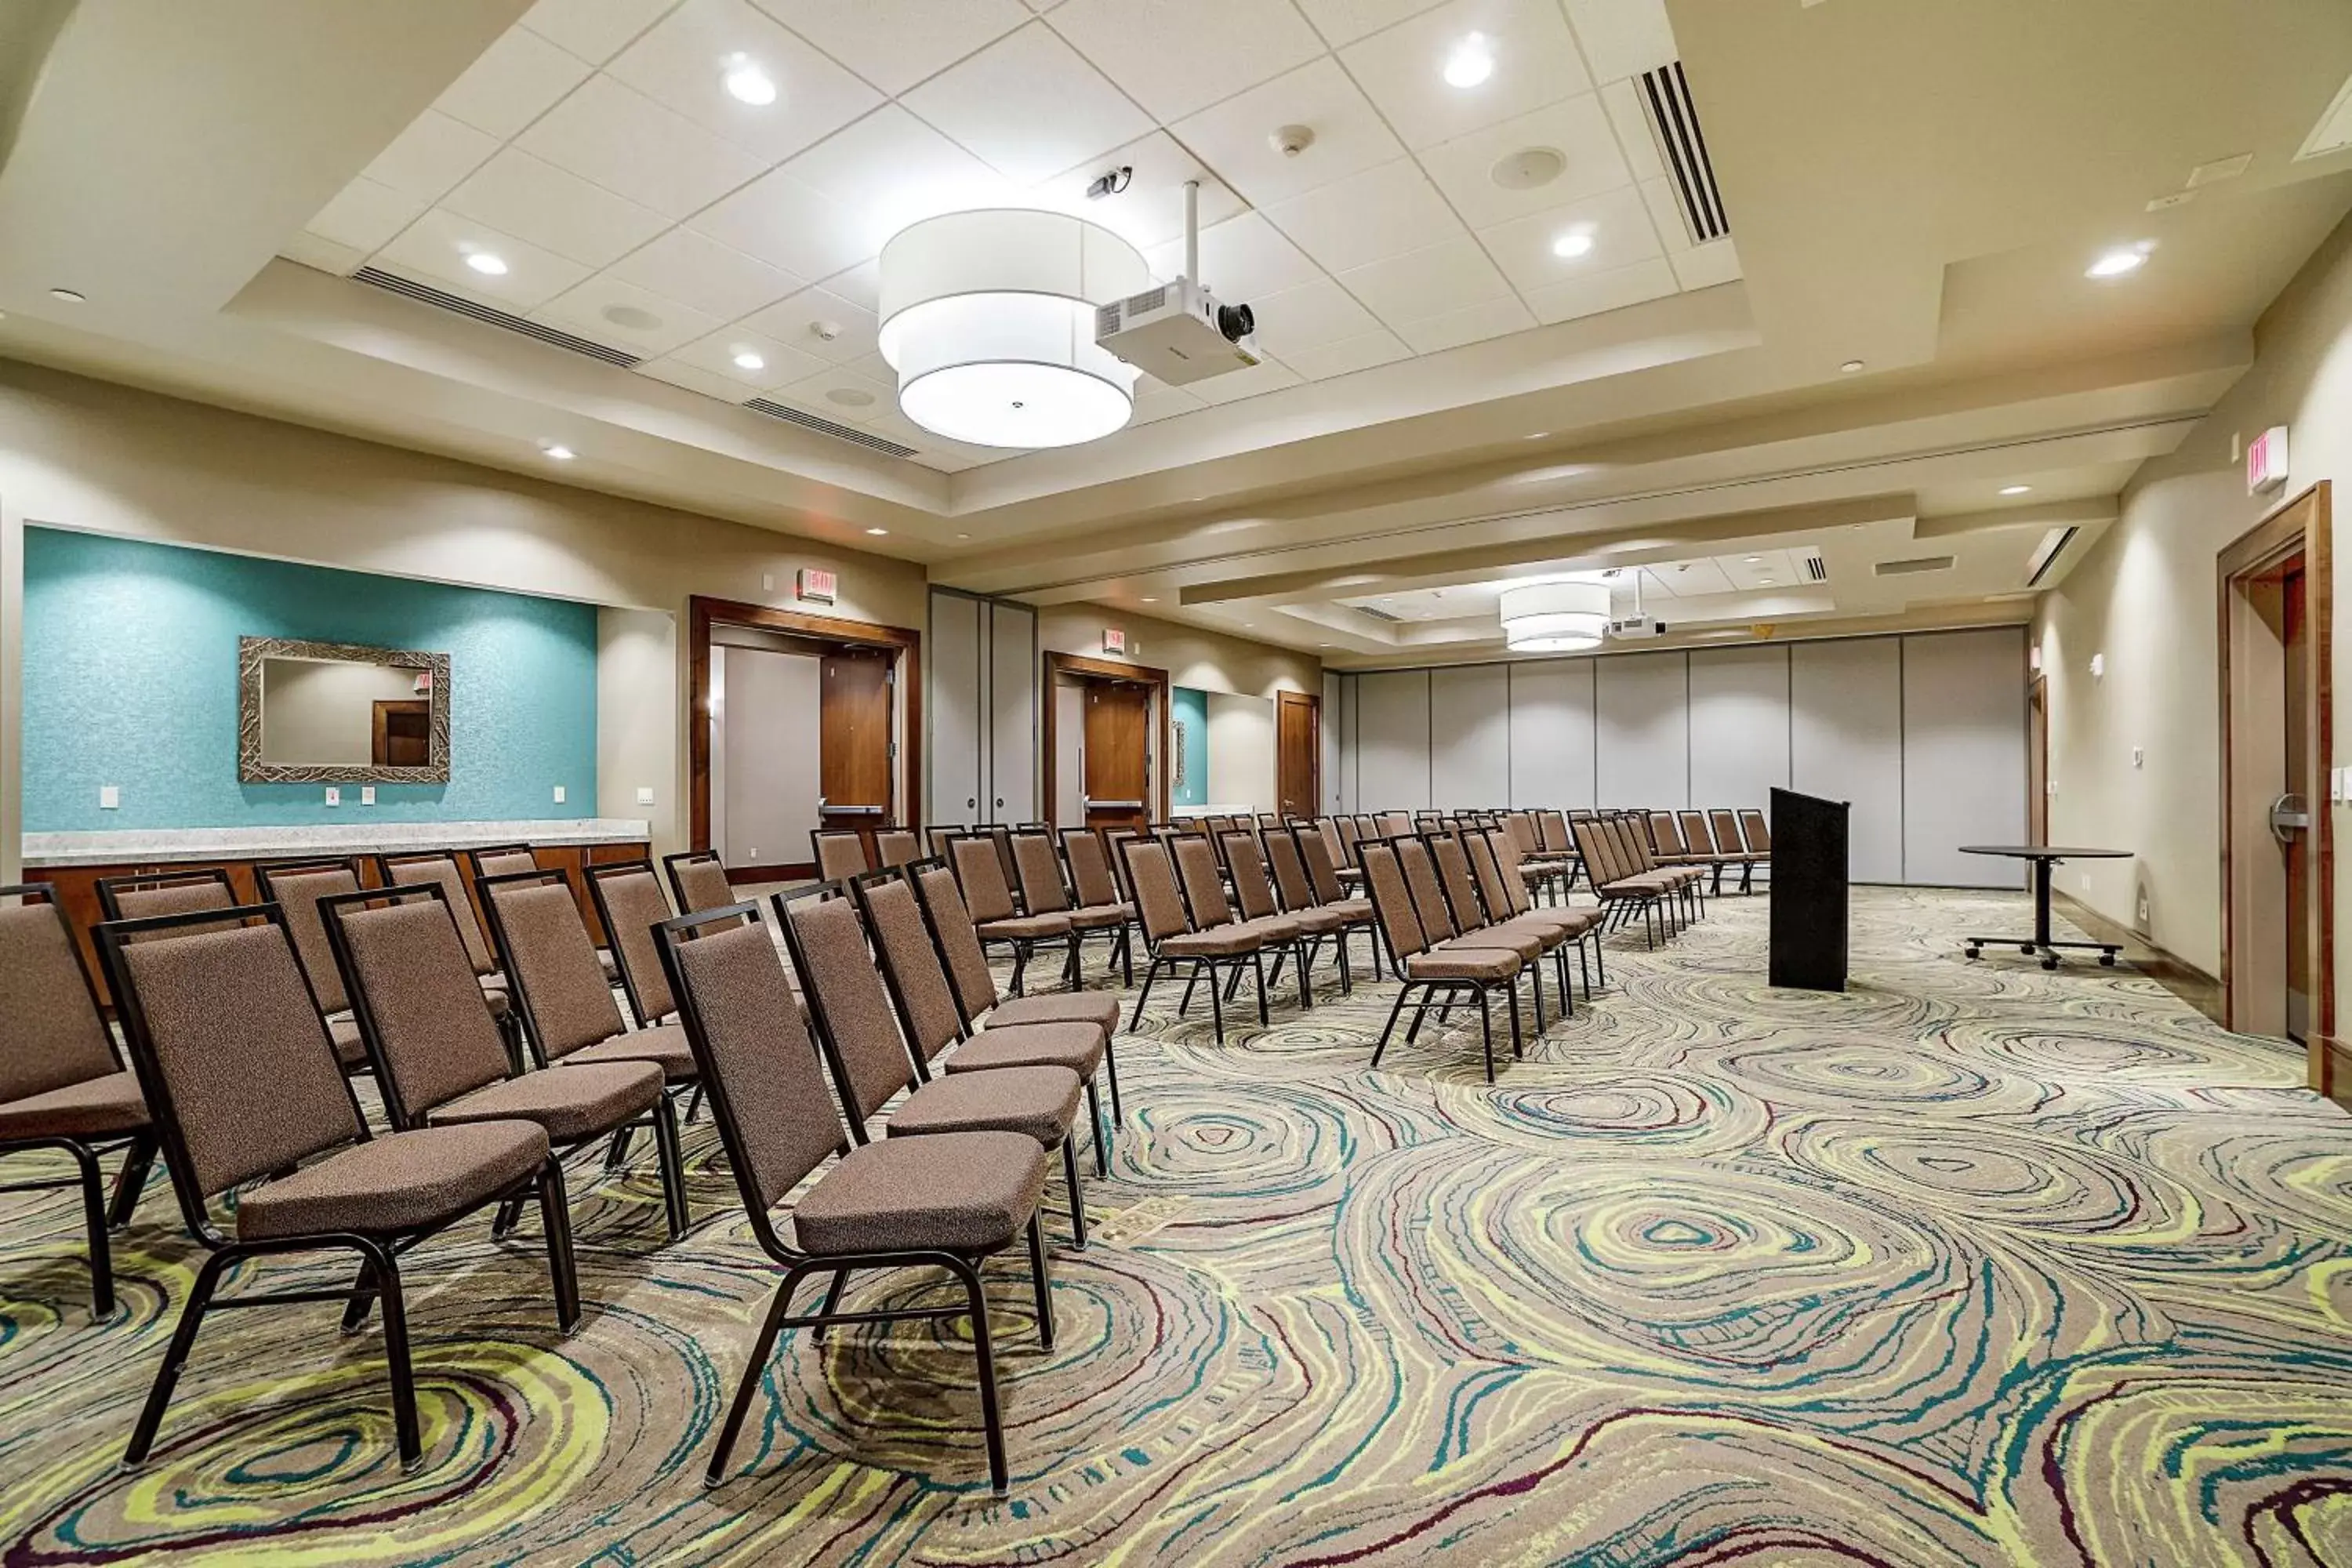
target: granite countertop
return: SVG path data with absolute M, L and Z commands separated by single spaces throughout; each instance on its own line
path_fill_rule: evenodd
M 334 825 L 26 833 L 22 839 L 23 864 L 29 868 L 100 865 L 275 858 L 314 853 L 337 855 L 397 851 L 417 847 L 469 847 L 522 841 L 541 847 L 644 842 L 650 838 L 647 821 L 637 819 L 569 818 L 488 822 L 354 822 Z

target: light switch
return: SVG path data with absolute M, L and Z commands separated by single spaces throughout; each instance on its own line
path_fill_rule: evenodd
M 638 786 L 635 792 L 635 804 L 642 806 L 649 806 L 655 805 L 655 791 L 649 786 Z
M 2132 749 L 2132 763 L 2135 769 L 2143 768 L 2145 753 L 2143 748 L 2135 745 Z
M 2330 770 L 2330 797 L 2332 802 L 2342 803 L 2347 799 L 2347 773 L 2352 771 L 2338 766 Z
M 338 786 L 329 785 L 324 788 L 324 805 L 329 807 L 338 807 L 341 804 L 341 792 Z
M 376 805 L 376 791 L 374 785 L 362 785 L 360 805 L 371 806 Z
M 761 588 L 763 592 L 773 592 L 775 585 L 775 579 L 772 574 L 763 574 L 761 577 Z
M 554 804 L 564 804 L 566 799 L 566 790 L 564 785 L 558 784 L 553 787 L 552 796 Z
M 100 785 L 99 805 L 101 809 L 120 809 L 120 790 L 118 785 L 110 784 Z

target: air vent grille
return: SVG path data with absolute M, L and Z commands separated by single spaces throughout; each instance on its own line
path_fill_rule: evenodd
M 356 281 L 493 326 L 535 339 L 541 342 L 627 370 L 642 363 L 639 357 L 370 266 L 352 275 Z
M 815 432 L 899 458 L 910 458 L 916 455 L 915 448 L 761 396 L 744 403 L 741 406 Z
M 1661 156 L 1672 176 L 1669 181 L 1693 245 L 1726 237 L 1731 230 L 1683 67 L 1676 61 L 1643 73 L 1639 79 L 1641 100 Z
M 2030 588 L 2039 587 L 2051 570 L 2076 536 L 2078 530 L 2072 525 L 2052 530 L 2045 539 L 2039 553 L 2039 561 L 2033 564 L 2026 584 Z
M 1097 307 L 1095 332 L 1097 339 L 1115 333 L 1121 328 L 1122 302 L 1113 301 Z
M 1355 606 L 1360 614 L 1378 621 L 1393 624 L 1402 622 L 1405 617 L 1391 612 L 1370 606 Z
M 1799 560 L 1807 581 L 1816 583 L 1826 582 L 1828 574 L 1825 563 L 1818 552 L 1805 552 L 1800 555 Z
M 1899 575 L 1938 572 L 1952 569 L 1956 558 L 1950 554 L 1881 562 L 1874 565 L 1874 573 L 1879 576 Z

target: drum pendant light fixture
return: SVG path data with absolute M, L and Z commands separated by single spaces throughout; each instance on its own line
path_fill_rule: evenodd
M 1569 652 L 1587 650 L 1600 646 L 1605 637 L 1611 614 L 1611 587 L 1604 579 L 1595 576 L 1513 585 L 1503 590 L 1498 605 L 1508 649 L 1524 652 Z
M 918 426 L 952 440 L 982 446 L 1033 448 L 1074 445 L 1110 435 L 1129 423 L 1138 371 L 1095 344 L 1095 307 L 1149 288 L 1150 273 L 1140 251 L 1109 228 L 1065 214 L 1023 209 L 986 209 L 947 214 L 913 224 L 894 236 L 880 251 L 879 351 L 898 374 L 900 408 Z

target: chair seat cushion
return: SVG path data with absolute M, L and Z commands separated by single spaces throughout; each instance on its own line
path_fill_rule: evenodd
M 1017 1239 L 1034 1214 L 1046 1177 L 1046 1155 L 1038 1142 L 1003 1131 L 972 1131 L 876 1142 L 856 1148 L 829 1169 L 792 1211 L 795 1238 L 803 1249 L 827 1257 L 933 1248 L 960 1254 L 994 1252 Z
M 1106 1037 L 1117 1033 L 1121 1014 L 1118 997 L 1106 994 L 1079 992 L 1034 995 L 1002 1001 L 986 1015 L 986 1026 L 992 1028 L 1043 1023 L 1086 1022 L 1098 1026 Z
M 1135 918 L 1134 906 L 1124 902 L 1106 905 L 1086 906 L 1068 911 L 1066 917 L 1074 929 L 1089 931 L 1113 929 L 1125 925 Z
M 1077 1076 L 1066 1068 L 1039 1066 L 951 1074 L 919 1087 L 888 1116 L 887 1130 L 893 1137 L 970 1131 L 998 1131 L 1024 1133 L 1047 1147 L 1058 1147 L 1076 1118 L 1080 1089 Z
M 651 1062 L 660 1067 L 667 1082 L 695 1081 L 698 1073 L 691 1048 L 681 1023 L 673 1022 L 650 1028 L 617 1035 L 570 1053 L 560 1060 L 564 1067 L 617 1062 Z
M 1349 922 L 1348 917 L 1335 907 L 1315 906 L 1290 911 L 1284 917 L 1296 924 L 1300 931 L 1309 935 L 1320 935 L 1341 930 Z
M 1500 950 L 1516 953 L 1522 961 L 1532 961 L 1546 952 L 1546 937 L 1531 929 L 1507 925 L 1494 925 L 1479 928 L 1436 945 L 1434 951 L 1444 952 L 1451 948 Z
M 342 1231 L 378 1236 L 433 1226 L 453 1219 L 533 1175 L 549 1157 L 547 1132 L 530 1121 L 499 1121 L 388 1134 L 350 1146 L 281 1180 L 272 1181 L 243 1196 L 237 1209 L 237 1235 L 245 1241 Z
M 347 1069 L 366 1067 L 368 1060 L 363 1040 L 354 1016 L 348 1012 L 331 1016 L 327 1021 L 330 1037 L 340 1064 Z
M 497 1081 L 454 1099 L 433 1110 L 427 1120 L 436 1126 L 506 1119 L 531 1121 L 542 1127 L 551 1141 L 565 1142 L 595 1137 L 646 1113 L 659 1098 L 665 1082 L 660 1068 L 650 1061 L 568 1066 L 562 1071 L 531 1072 L 516 1079 Z
M 494 1016 L 502 1017 L 509 1012 L 510 1005 L 509 990 L 502 973 L 480 977 L 480 983 L 485 1003 Z
M 1295 915 L 1277 914 L 1238 921 L 1240 930 L 1255 932 L 1261 942 L 1268 943 L 1282 943 L 1299 940 L 1307 934 L 1307 930 Z
M 1157 948 L 1158 953 L 1171 957 L 1220 957 L 1244 954 L 1257 951 L 1266 939 L 1263 933 L 1240 925 L 1228 924 L 1203 931 L 1179 933 L 1161 940 Z
M 1090 1020 L 993 1026 L 961 1046 L 944 1059 L 945 1070 L 949 1073 L 1037 1066 L 1063 1067 L 1083 1079 L 1090 1078 L 1099 1066 L 1107 1045 L 1104 1031 Z
M 976 930 L 982 940 L 1029 941 L 1066 935 L 1072 927 L 1070 916 L 1060 911 L 1007 918 L 978 923 Z
M 58 1088 L 36 1095 L 0 1104 L 0 1141 L 57 1137 L 100 1137 L 143 1129 L 150 1122 L 135 1074 L 123 1070 Z
M 1374 919 L 1374 912 L 1370 899 L 1365 897 L 1353 897 L 1334 901 L 1322 907 L 1341 915 L 1344 924 L 1368 923 Z
M 1516 952 L 1496 949 L 1456 948 L 1412 955 L 1406 960 L 1408 980 L 1440 980 L 1505 981 L 1517 974 L 1522 967 L 1522 961 Z

